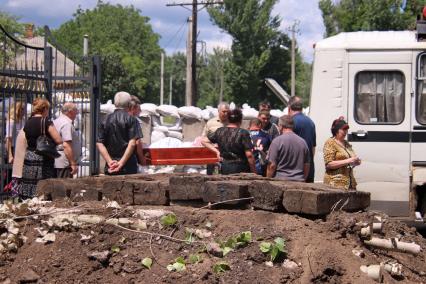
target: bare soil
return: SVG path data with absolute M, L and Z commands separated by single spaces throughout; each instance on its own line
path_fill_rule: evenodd
M 422 247 L 421 253 L 415 256 L 406 253 L 385 251 L 364 246 L 360 237 L 357 222 L 371 222 L 375 214 L 367 212 L 357 213 L 336 212 L 323 219 L 313 220 L 295 215 L 249 210 L 212 210 L 175 206 L 161 207 L 146 206 L 137 208 L 162 209 L 175 212 L 178 222 L 176 226 L 164 227 L 159 225 L 158 219 L 149 221 L 147 230 L 138 233 L 102 223 L 83 228 L 56 231 L 56 242 L 45 244 L 35 242 L 37 234 L 34 228 L 40 227 L 43 220 L 47 220 L 49 216 L 44 216 L 37 219 L 22 219 L 18 222 L 28 240 L 14 253 L 3 253 L 0 257 L 0 283 L 215 283 L 376 283 L 360 270 L 361 265 L 378 264 L 383 261 L 395 260 L 402 264 L 402 276 L 396 277 L 384 272 L 384 283 L 426 283 L 426 241 L 413 229 L 401 223 L 389 220 L 385 217 L 383 238 L 399 237 L 401 241 L 414 242 Z M 247 246 L 238 248 L 221 258 L 205 252 L 203 243 L 188 244 L 184 242 L 168 240 L 161 237 L 149 235 L 143 232 L 148 232 L 170 236 L 177 239 L 185 239 L 185 228 L 206 229 L 212 231 L 212 236 L 198 241 L 207 242 L 215 240 L 219 242 L 244 231 L 252 231 L 252 240 Z M 260 241 L 273 241 L 277 236 L 286 239 L 287 256 L 281 258 L 271 267 L 265 264 L 270 258 L 259 250 Z M 124 210 L 106 209 L 103 202 L 94 202 L 85 205 L 91 209 L 84 212 L 108 217 L 131 217 L 134 208 Z M 165 267 L 181 256 L 187 261 L 186 270 L 179 272 L 170 272 Z M 231 270 L 220 273 L 213 272 L 213 265 L 223 260 L 229 264 Z M 145 269 L 141 262 L 146 256 L 154 259 L 151 269 Z M 201 263 L 191 264 L 188 257 L 192 254 L 199 254 L 202 258 Z M 284 258 L 299 264 L 293 269 L 283 267 Z M 108 256 L 103 259 L 97 259 L 90 255 L 94 253 L 108 251 Z M 364 257 L 356 256 L 351 250 L 360 249 L 365 253 Z M 78 204 L 57 204 L 55 206 L 72 207 Z M 93 236 L 90 240 L 82 241 L 82 235 Z

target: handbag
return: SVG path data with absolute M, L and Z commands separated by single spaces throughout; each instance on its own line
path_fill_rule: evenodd
M 48 158 L 56 158 L 60 157 L 60 155 L 56 148 L 56 145 L 51 138 L 48 137 L 45 133 L 45 118 L 42 118 L 41 123 L 42 131 L 41 135 L 37 138 L 36 143 L 36 148 L 35 153 Z

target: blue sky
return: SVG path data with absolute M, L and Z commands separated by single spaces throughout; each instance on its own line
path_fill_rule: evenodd
M 112 4 L 131 5 L 141 10 L 142 15 L 149 17 L 153 30 L 161 35 L 160 46 L 165 49 L 168 54 L 178 51 L 184 51 L 186 44 L 187 25 L 186 20 L 191 13 L 190 11 L 181 7 L 166 7 L 166 4 L 174 2 L 193 2 L 189 0 L 114 0 L 106 1 Z M 21 18 L 21 22 L 30 22 L 40 26 L 47 25 L 52 28 L 56 28 L 71 18 L 73 14 L 79 6 L 84 9 L 90 9 L 96 6 L 97 0 L 0 0 L 0 9 Z M 281 18 L 281 30 L 285 33 L 296 19 L 300 21 L 299 28 L 300 32 L 297 36 L 298 45 L 306 61 L 311 62 L 313 54 L 313 44 L 323 38 L 324 28 L 320 11 L 318 7 L 318 0 L 280 0 L 275 7 L 273 13 Z M 207 13 L 204 9 L 200 13 L 198 18 L 199 40 L 206 42 L 207 51 L 211 51 L 215 47 L 229 48 L 232 40 L 228 35 L 212 24 Z

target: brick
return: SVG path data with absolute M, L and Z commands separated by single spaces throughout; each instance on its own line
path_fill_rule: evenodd
M 204 202 L 214 203 L 228 200 L 244 198 L 250 197 L 248 189 L 249 182 L 245 181 L 226 180 L 224 181 L 207 181 L 204 186 L 202 196 Z M 248 199 L 243 201 L 236 201 L 225 203 L 228 205 L 245 204 L 250 202 Z
M 143 181 L 137 180 L 133 181 L 125 182 L 125 184 L 130 183 L 133 187 L 133 199 L 132 204 L 137 205 L 169 205 L 168 190 L 168 183 L 159 181 Z
M 343 210 L 354 211 L 365 209 L 369 206 L 370 197 L 369 193 L 361 192 L 336 191 L 334 188 L 331 192 L 326 190 L 320 191 L 301 189 L 290 189 L 283 192 L 283 205 L 286 210 L 291 213 L 295 213 L 315 215 L 324 215 L 329 214 L 332 210 L 332 208 L 338 201 L 337 210 L 348 200 L 348 204 L 343 207 Z

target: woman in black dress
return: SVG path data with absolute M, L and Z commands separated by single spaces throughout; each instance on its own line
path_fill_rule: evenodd
M 44 133 L 57 144 L 61 144 L 62 142 L 61 138 L 51 121 L 47 118 L 49 111 L 50 104 L 46 99 L 40 98 L 36 98 L 32 103 L 33 108 L 31 117 L 26 122 L 24 128 L 25 135 L 27 142 L 27 148 L 25 156 L 22 177 L 22 182 L 18 189 L 20 199 L 26 199 L 34 197 L 36 192 L 37 182 L 44 179 L 55 177 L 54 164 L 54 159 L 39 155 L 35 151 L 37 138 L 42 135 L 42 125 L 44 125 Z
M 225 175 L 244 172 L 249 172 L 256 173 L 255 166 L 255 162 L 252 150 L 253 148 L 249 132 L 245 129 L 240 128 L 242 120 L 242 113 L 240 109 L 233 109 L 228 112 L 228 123 L 226 126 L 218 128 L 215 132 L 208 135 L 202 142 L 203 145 L 216 153 L 221 163 L 221 174 Z M 217 144 L 219 149 L 217 149 L 213 144 Z

